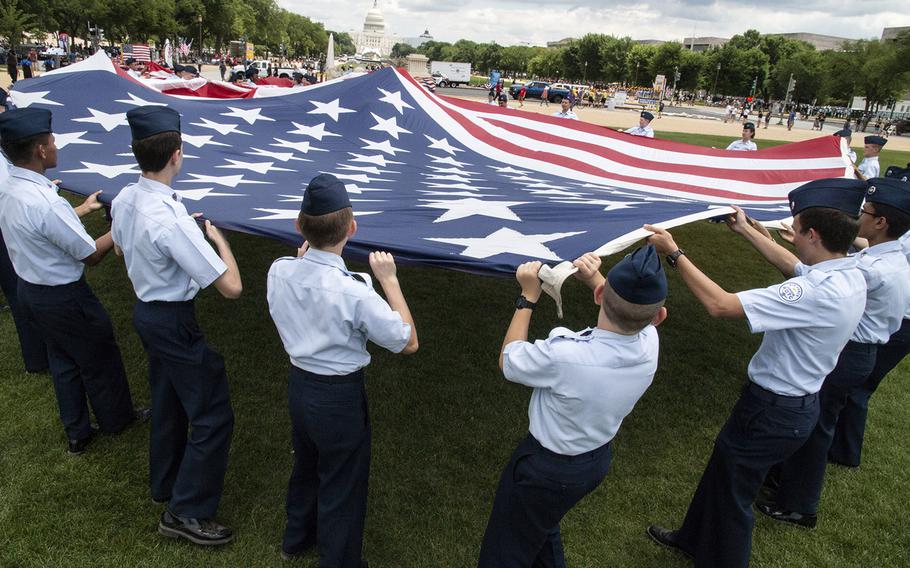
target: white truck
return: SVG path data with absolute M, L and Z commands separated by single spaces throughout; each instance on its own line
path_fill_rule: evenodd
M 469 84 L 471 76 L 471 64 L 467 63 L 440 61 L 434 61 L 430 63 L 430 71 L 436 82 L 437 86 L 442 88 L 449 87 L 455 87 L 462 84 Z

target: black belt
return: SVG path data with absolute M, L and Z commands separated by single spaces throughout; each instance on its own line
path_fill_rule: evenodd
M 532 434 L 528 433 L 527 439 L 532 446 L 542 453 L 559 460 L 567 462 L 575 462 L 590 461 L 598 455 L 609 448 L 610 442 L 607 443 L 593 450 L 576 455 L 566 455 L 555 452 L 543 446 Z
M 802 396 L 786 396 L 775 393 L 764 388 L 753 382 L 749 382 L 748 391 L 757 398 L 774 406 L 801 408 L 815 403 L 818 398 L 818 393 L 814 393 Z
M 192 298 L 191 300 L 181 301 L 147 301 L 137 300 L 138 303 L 148 306 L 155 307 L 173 307 L 175 308 L 191 306 L 194 304 L 194 300 Z
M 364 374 L 362 368 L 352 373 L 344 375 L 324 375 L 313 373 L 292 365 L 291 368 L 290 376 L 296 378 L 331 384 L 355 383 L 364 381 Z

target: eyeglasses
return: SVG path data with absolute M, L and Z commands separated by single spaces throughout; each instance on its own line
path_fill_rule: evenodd
M 865 209 L 866 208 L 862 208 L 860 212 L 860 215 L 865 214 L 872 216 L 873 218 L 882 217 L 882 215 L 878 215 Z

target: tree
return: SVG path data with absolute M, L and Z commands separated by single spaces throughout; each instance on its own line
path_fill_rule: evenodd
M 528 63 L 528 72 L 533 76 L 549 79 L 556 80 L 560 78 L 561 68 L 563 57 L 562 49 L 546 49 L 533 57 Z
M 858 62 L 854 67 L 853 73 L 856 79 L 856 94 L 865 97 L 866 101 L 865 109 L 868 111 L 900 96 L 910 83 L 910 71 L 904 58 L 904 45 L 899 42 L 872 40 L 860 40 L 845 47 L 852 52 Z
M 350 34 L 346 32 L 331 32 L 327 31 L 326 33 L 334 33 L 334 48 L 336 55 L 356 55 L 357 49 Z
M 0 35 L 7 38 L 12 49 L 17 48 L 21 43 L 23 33 L 33 31 L 38 28 L 38 22 L 34 15 L 19 9 L 15 0 L 12 0 L 7 4 L 0 6 Z
M 633 44 L 630 37 L 616 38 L 608 35 L 600 47 L 600 56 L 602 77 L 607 82 L 624 82 L 630 80 L 629 73 L 629 61 L 628 54 L 631 49 Z
M 649 70 L 651 65 L 651 61 L 655 54 L 655 49 L 653 46 L 641 44 L 633 44 L 627 53 L 626 64 L 627 76 L 626 81 L 634 85 L 650 85 L 654 77 L 649 77 Z
M 411 54 L 416 52 L 416 48 L 415 48 L 409 44 L 401 42 L 394 44 L 391 50 L 391 58 L 402 58 L 406 57 Z

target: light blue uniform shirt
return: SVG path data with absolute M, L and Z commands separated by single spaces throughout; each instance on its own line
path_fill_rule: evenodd
M 72 206 L 63 198 L 57 194 L 57 187 L 44 176 L 30 170 L 10 165 L 8 178 L 0 186 L 0 225 L 14 269 L 21 279 L 33 284 L 52 286 L 68 284 L 80 280 L 84 271 L 83 259 L 96 252 L 95 241 L 89 236 Z
M 741 151 L 757 151 L 757 145 L 751 140 L 747 141 L 743 141 L 741 138 L 730 143 L 726 149 L 728 150 Z
M 743 306 L 752 333 L 764 332 L 761 345 L 749 363 L 748 372 L 750 379 L 763 388 L 784 396 L 802 396 L 818 392 L 824 379 L 834 368 L 841 351 L 852 335 L 863 313 L 867 291 L 864 277 L 856 267 L 856 258 L 848 257 L 823 262 L 807 267 L 797 264 L 797 276 L 786 281 L 766 288 L 744 291 L 737 294 Z
M 370 275 L 348 271 L 341 257 L 333 253 L 310 248 L 302 258 L 286 257 L 277 259 L 270 268 L 267 281 L 267 296 L 270 313 L 293 365 L 311 373 L 330 376 L 347 375 L 367 366 L 371 358 L 365 347 L 368 340 L 392 352 L 400 352 L 407 346 L 411 333 L 411 326 L 404 321 L 373 288 Z
M 653 129 L 649 126 L 644 127 L 636 126 L 625 131 L 625 133 L 635 136 L 640 136 L 650 138 L 654 138 L 654 133 Z
M 878 177 L 880 173 L 880 164 L 878 155 L 873 157 L 865 157 L 858 167 L 859 172 L 867 179 Z
M 623 421 L 652 382 L 658 363 L 659 340 L 656 327 L 648 326 L 637 334 L 629 336 L 595 328 L 576 333 L 564 328 L 554 328 L 546 340 L 510 342 L 504 349 L 503 372 L 506 380 L 533 387 L 528 413 L 530 433 L 547 449 L 562 455 L 578 455 L 600 447 L 613 439 Z
M 888 241 L 867 248 L 856 254 L 858 266 L 865 278 L 868 290 L 865 311 L 852 338 L 854 342 L 884 344 L 889 340 L 890 336 L 900 328 L 903 319 L 910 308 L 910 265 L 904 256 L 900 241 Z
M 179 302 L 193 299 L 201 288 L 207 287 L 226 271 L 227 267 L 206 240 L 196 221 L 190 216 L 172 188 L 164 184 L 141 176 L 137 183 L 126 186 L 112 202 L 112 234 L 114 242 L 122 250 L 128 273 L 138 299 L 144 302 L 158 301 Z

